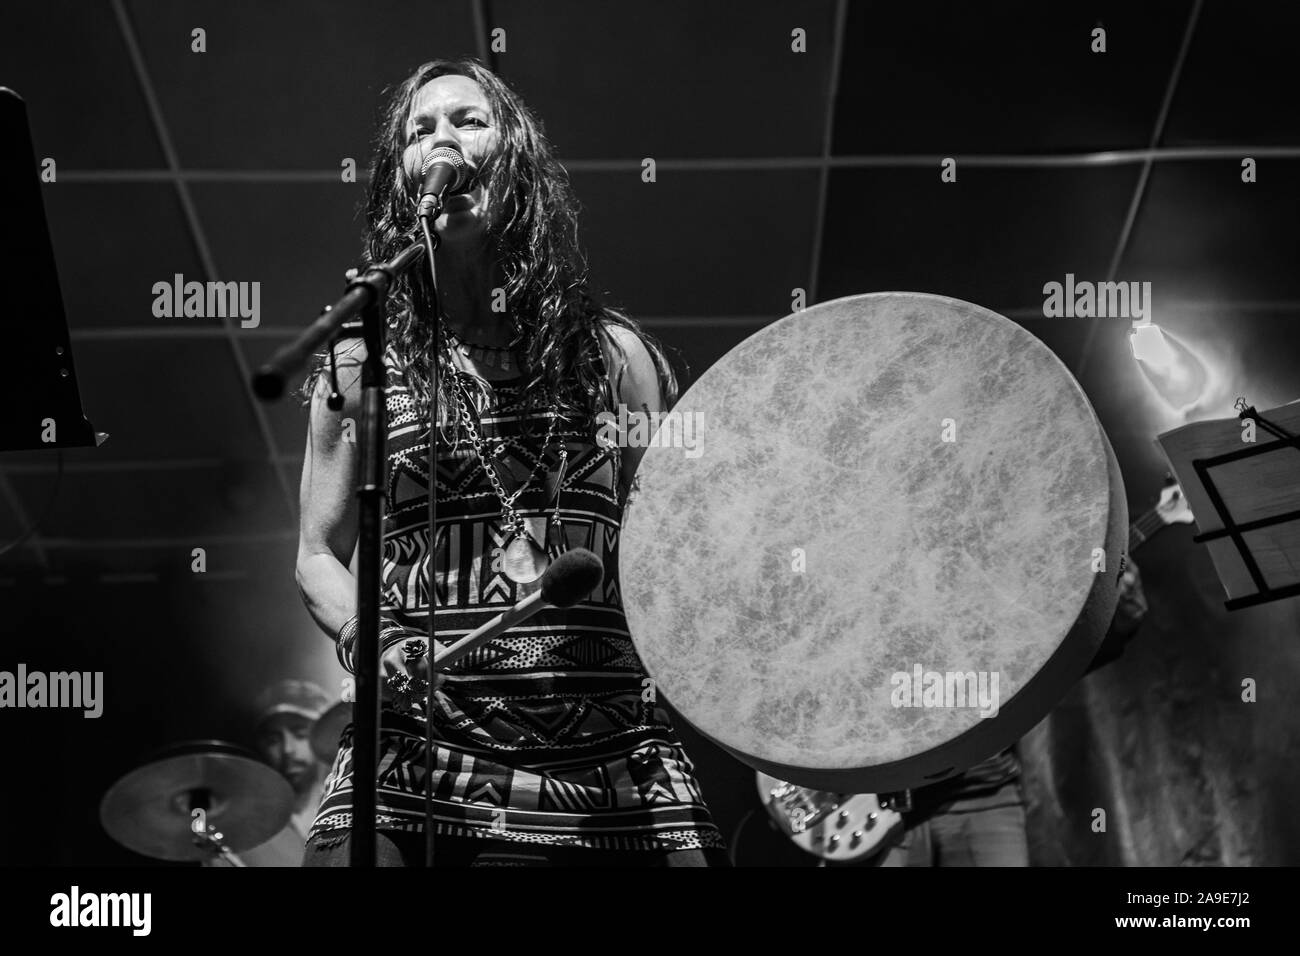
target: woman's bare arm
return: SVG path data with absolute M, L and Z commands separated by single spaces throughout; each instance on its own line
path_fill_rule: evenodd
M 295 577 L 306 607 L 318 625 L 332 638 L 356 611 L 356 580 L 349 569 L 359 530 L 355 492 L 358 473 L 357 441 L 361 419 L 361 365 L 367 353 L 361 340 L 348 340 L 336 346 L 339 388 L 344 398 L 343 408 L 336 413 L 326 406 L 330 385 L 328 374 L 321 374 L 312 397 L 306 449 L 300 494 L 300 534 Z
M 617 401 L 627 407 L 629 417 L 634 413 L 649 415 L 665 410 L 656 367 L 648 351 L 636 334 L 623 327 L 607 323 L 603 327 L 605 334 L 601 338 L 606 367 Z M 644 447 L 625 446 L 621 450 L 620 500 L 625 500 L 637 468 L 646 451 Z

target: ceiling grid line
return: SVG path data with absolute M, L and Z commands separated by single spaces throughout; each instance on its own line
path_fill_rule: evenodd
M 1179 51 L 1172 66 L 1164 97 L 1155 122 L 1149 144 L 1149 150 L 1154 150 L 1163 136 L 1166 123 L 1200 14 L 1202 0 L 1196 0 L 1187 22 Z M 1134 224 L 1144 196 L 1152 167 L 1152 162 L 1148 158 L 1142 165 L 1134 192 L 1117 245 L 1108 268 L 1107 281 L 1113 281 L 1129 242 Z
M 1201 11 L 1202 0 L 1195 0 L 1184 30 L 1179 50 L 1172 64 L 1163 99 L 1154 123 L 1148 149 L 1155 150 L 1164 133 L 1164 129 Z M 1137 215 L 1145 195 L 1153 163 L 1148 158 L 1142 165 L 1126 216 L 1107 270 L 1107 282 L 1113 282 L 1128 246 Z M 1100 323 L 1093 321 L 1088 327 L 1081 350 L 1080 358 L 1075 375 L 1081 383 L 1094 351 L 1096 333 Z
M 846 26 L 848 0 L 837 0 L 827 90 L 827 101 L 813 230 L 809 278 L 808 305 L 816 304 L 819 300 L 820 262 L 823 248 L 834 132 L 835 110 L 838 93 Z
M 112 0 L 115 16 L 143 95 L 168 168 L 175 173 L 180 171 L 181 165 L 143 56 L 123 0 Z M 222 323 L 241 384 L 240 391 L 248 401 L 267 452 L 267 460 L 279 484 L 291 521 L 296 521 L 297 503 L 291 486 L 278 462 L 278 450 L 267 413 L 253 395 L 249 386 L 252 372 L 235 333 L 231 317 L 222 317 Z M 186 181 L 177 180 L 174 185 L 203 268 L 209 281 L 217 281 L 219 276 L 214 259 Z
M 1237 159 L 1244 153 L 1277 159 L 1300 159 L 1300 145 L 1278 145 L 1239 144 L 1227 146 L 1186 146 L 1049 154 L 961 154 L 962 167 L 1005 169 L 1089 167 Z M 675 172 L 735 172 L 837 169 L 895 168 L 930 168 L 946 157 L 939 154 L 880 154 L 833 156 L 663 158 L 658 167 Z M 278 184 L 337 183 L 339 172 L 327 170 L 149 169 L 71 169 L 58 172 L 62 183 L 155 183 L 198 182 L 228 184 Z M 567 159 L 564 167 L 572 173 L 624 173 L 640 169 L 640 159 Z M 369 171 L 357 170 L 358 182 L 368 181 Z
M 42 569 L 49 570 L 49 564 L 47 552 L 41 540 L 39 528 L 32 528 L 33 519 L 28 517 L 21 500 L 8 477 L 8 472 L 14 470 L 10 464 L 0 470 L 0 499 L 4 500 L 17 521 L 19 530 L 18 537 L 28 533 L 27 529 L 31 529 L 29 537 L 24 546 L 31 549 Z M 13 546 L 7 545 L 6 550 Z

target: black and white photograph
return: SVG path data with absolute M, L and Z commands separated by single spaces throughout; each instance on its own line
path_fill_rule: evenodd
M 1300 857 L 1300 102 L 1300 6 L 1261 0 L 652 0 L 11 0 L 0 11 L 0 236 L 5 364 L 0 436 L 0 865 L 27 896 L 0 902 L 6 928 L 107 938 L 247 939 L 250 905 L 271 895 L 306 914 L 317 945 L 396 907 L 411 939 L 446 945 L 432 924 L 453 917 L 505 942 L 579 930 L 588 910 L 632 930 L 659 906 L 751 925 L 792 906 L 802 933 L 851 913 L 911 930 L 973 913 L 1056 913 L 1063 934 L 1240 940 L 1286 911 L 1273 876 Z M 497 870 L 431 879 L 203 874 L 209 868 Z M 758 875 L 554 880 L 519 870 L 761 870 Z M 500 918 L 534 892 L 564 900 L 565 921 Z M 986 877 L 889 877 L 896 868 L 986 868 Z M 310 939 L 274 919 L 265 940 Z

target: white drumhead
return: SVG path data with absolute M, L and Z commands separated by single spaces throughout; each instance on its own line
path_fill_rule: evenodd
M 639 490 L 625 513 L 620 559 L 622 595 L 633 639 L 659 690 L 689 722 L 746 761 L 790 781 L 865 791 L 914 785 L 961 770 L 1009 744 L 1041 718 L 1085 669 L 1112 616 L 1128 517 L 1109 442 L 1081 388 L 1056 356 L 1023 327 L 981 307 L 941 296 L 884 292 L 837 300 L 786 317 L 738 345 L 695 383 L 674 408 L 699 429 L 661 429 L 656 439 L 697 447 L 649 447 L 638 472 Z M 977 696 L 957 706 L 958 687 Z M 1097 573 L 1097 548 L 1109 573 Z

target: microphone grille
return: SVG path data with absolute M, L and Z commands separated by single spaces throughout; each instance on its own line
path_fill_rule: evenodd
M 459 175 L 463 175 L 466 165 L 463 155 L 460 151 L 451 147 L 443 146 L 434 149 L 426 156 L 421 166 L 421 176 L 425 175 L 437 162 L 444 162 L 453 166 L 457 171 Z

